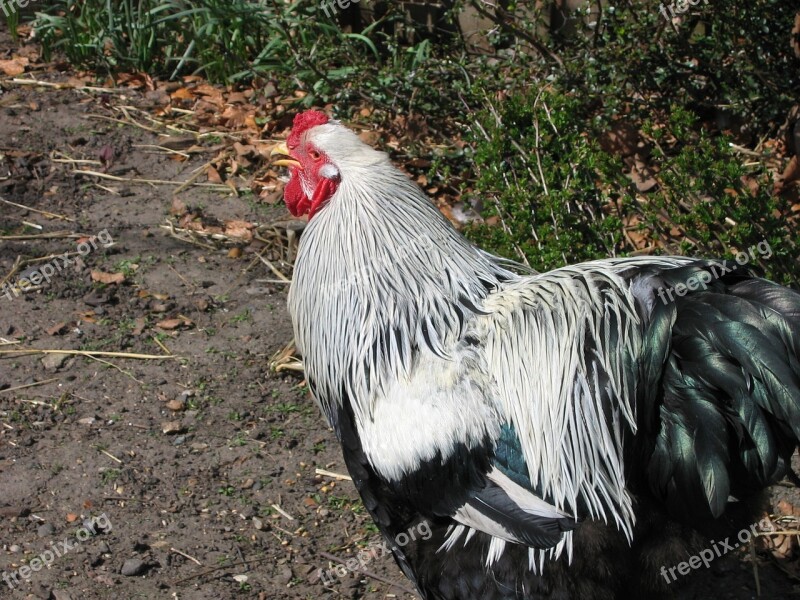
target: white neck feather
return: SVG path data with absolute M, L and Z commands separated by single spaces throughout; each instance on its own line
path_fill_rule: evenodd
M 341 173 L 341 184 L 327 205 L 311 220 L 302 237 L 288 302 L 295 330 L 295 337 L 316 397 L 330 422 L 335 418 L 335 405 L 346 395 L 356 412 L 371 415 L 375 386 L 385 386 L 411 370 L 414 357 L 413 347 L 425 347 L 443 356 L 460 331 L 460 312 L 468 316 L 472 305 L 479 306 L 490 288 L 499 281 L 517 278 L 499 260 L 475 247 L 459 235 L 412 181 L 390 164 L 386 156 L 358 144 L 339 150 L 348 157 L 335 162 Z M 363 167 L 357 155 L 360 151 L 366 154 Z

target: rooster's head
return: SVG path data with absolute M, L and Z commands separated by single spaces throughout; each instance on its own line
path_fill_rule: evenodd
M 377 153 L 364 143 L 350 130 L 318 111 L 309 110 L 295 116 L 292 130 L 286 142 L 278 145 L 272 150 L 272 154 L 284 157 L 272 164 L 289 167 L 290 179 L 285 189 L 285 201 L 290 212 L 297 217 L 308 213 L 310 219 L 333 198 L 345 177 L 354 176 L 359 168 L 374 163 Z

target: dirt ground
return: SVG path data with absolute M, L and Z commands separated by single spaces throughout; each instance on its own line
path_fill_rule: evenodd
M 206 247 L 175 239 L 164 226 L 177 185 L 131 182 L 133 178 L 182 183 L 209 157 L 200 153 L 181 163 L 155 148 L 165 141 L 154 133 L 109 121 L 103 94 L 0 84 L 0 198 L 28 208 L 0 203 L 0 279 L 13 270 L 16 261 L 47 257 L 36 266 L 52 265 L 50 281 L 19 295 L 0 290 L 0 449 L 0 578 L 0 597 L 72 599 L 185 598 L 197 599 L 416 598 L 402 589 L 410 587 L 390 557 L 374 558 L 363 567 L 370 575 L 350 573 L 320 581 L 319 570 L 334 566 L 332 556 L 345 560 L 379 538 L 349 481 L 315 472 L 345 473 L 339 449 L 297 373 L 271 372 L 268 359 L 292 339 L 285 305 L 286 285 L 255 257 L 259 244 L 247 245 L 238 257 L 226 247 Z M 756 578 L 746 547 L 701 568 L 676 598 L 756 598 Z M 266 223 L 287 218 L 286 209 L 211 188 L 190 187 L 176 194 L 182 201 L 218 219 Z M 774 560 L 759 554 L 758 573 L 763 598 L 798 597 L 797 585 Z M 8 353 L 29 348 L 135 353 L 166 358 Z M 86 169 L 103 171 L 124 181 L 75 174 Z M 52 564 L 35 571 L 23 571 L 39 556 Z M 134 105 L 144 99 L 132 91 L 125 102 Z M 778 485 L 775 500 L 789 492 Z M 109 165 L 76 162 L 104 159 Z M 33 271 L 26 266 L 12 281 Z

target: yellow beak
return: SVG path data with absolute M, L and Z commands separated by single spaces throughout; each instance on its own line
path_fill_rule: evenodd
M 295 168 L 303 168 L 300 162 L 292 158 L 289 150 L 285 142 L 275 145 L 270 154 L 270 158 L 276 155 L 290 157 L 283 159 L 277 160 L 272 163 L 273 165 L 290 167 Z

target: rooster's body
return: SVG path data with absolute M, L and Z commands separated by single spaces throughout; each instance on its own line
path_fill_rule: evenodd
M 288 301 L 311 390 L 341 442 L 345 461 L 367 509 L 387 538 L 401 567 L 426 599 L 609 598 L 671 584 L 663 571 L 686 559 L 703 532 L 750 524 L 752 513 L 747 500 L 787 473 L 800 433 L 800 294 L 750 275 L 734 263 L 674 257 L 600 260 L 535 275 L 478 249 L 459 234 L 410 180 L 351 132 L 318 112 L 298 116 L 282 163 L 293 168 L 285 199 L 293 213 L 313 215 L 302 238 Z M 423 523 L 432 530 L 428 540 L 400 535 Z

